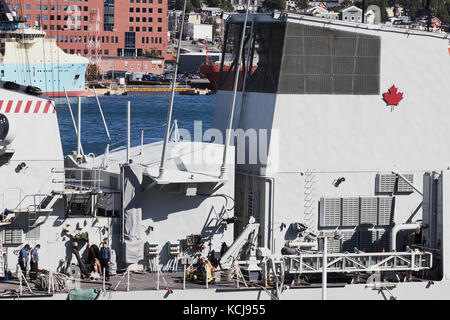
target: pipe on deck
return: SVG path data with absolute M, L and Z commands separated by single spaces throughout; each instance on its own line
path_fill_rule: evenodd
M 398 232 L 400 231 L 409 230 L 413 230 L 420 229 L 423 225 L 420 223 L 413 223 L 409 224 L 395 224 L 391 231 L 391 251 L 396 251 L 396 237 Z

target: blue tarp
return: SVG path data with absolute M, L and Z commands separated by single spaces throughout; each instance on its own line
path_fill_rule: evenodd
M 99 297 L 100 291 L 94 288 L 89 288 L 91 289 L 74 289 L 69 292 L 67 300 L 95 300 Z

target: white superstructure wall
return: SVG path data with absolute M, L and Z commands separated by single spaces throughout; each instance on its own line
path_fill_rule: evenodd
M 377 174 L 390 174 L 394 172 L 412 175 L 415 186 L 421 191 L 424 171 L 447 171 L 450 159 L 450 135 L 449 84 L 450 57 L 448 53 L 448 40 L 424 33 L 415 35 L 396 29 L 374 29 L 338 22 L 325 25 L 328 28 L 377 36 L 381 38 L 379 81 L 379 94 L 362 95 L 350 94 L 289 94 L 254 92 L 239 93 L 233 128 L 252 129 L 269 129 L 269 164 L 237 164 L 237 170 L 273 178 L 275 182 L 273 234 L 275 245 L 274 252 L 278 255 L 286 240 L 291 240 L 288 229 L 291 222 L 304 222 L 309 214 L 312 220 L 308 224 L 318 228 L 320 198 L 372 197 L 393 196 L 375 192 Z M 405 194 L 395 194 L 395 212 L 392 223 L 421 220 L 421 197 L 416 191 Z M 232 91 L 219 91 L 213 125 L 223 131 L 231 103 Z M 397 106 L 388 106 L 382 96 L 394 85 L 404 96 Z M 299 23 L 324 28 L 323 20 L 305 18 Z M 267 217 L 270 211 L 261 200 L 261 209 Z M 335 181 L 340 178 L 346 179 L 336 187 Z M 373 231 L 379 232 L 375 225 Z M 264 185 L 263 179 L 259 182 Z

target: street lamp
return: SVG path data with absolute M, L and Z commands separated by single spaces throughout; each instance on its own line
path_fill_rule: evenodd
M 327 284 L 327 242 L 328 238 L 331 238 L 335 240 L 340 240 L 342 236 L 341 235 L 338 231 L 339 230 L 337 230 L 332 233 L 334 234 L 322 234 L 319 238 L 323 239 L 323 260 L 322 265 L 323 263 L 322 274 L 322 300 L 327 300 L 326 294 Z

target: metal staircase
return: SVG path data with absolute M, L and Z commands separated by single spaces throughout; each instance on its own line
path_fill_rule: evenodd
M 53 194 L 37 194 L 29 195 L 25 196 L 13 210 L 6 209 L 5 211 L 7 214 L 6 219 L 10 220 L 17 215 L 15 214 L 26 213 L 28 218 L 28 229 L 34 228 L 37 224 L 39 217 L 45 214 L 47 218 L 52 211 L 53 213 L 53 208 L 56 203 L 61 197 L 61 195 L 52 193 Z
M 74 214 L 85 214 L 91 210 L 91 194 L 87 193 L 75 193 L 67 195 L 68 203 L 67 207 L 69 212 L 69 213 Z

